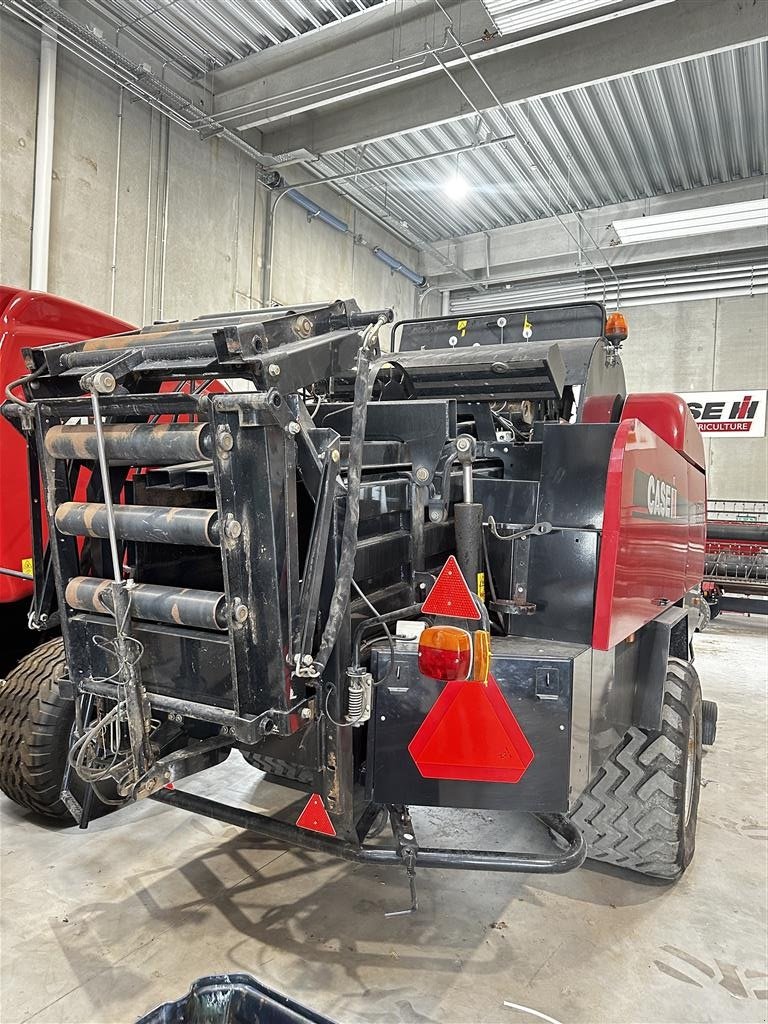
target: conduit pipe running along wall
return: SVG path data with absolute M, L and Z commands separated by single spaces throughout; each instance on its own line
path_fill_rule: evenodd
M 41 31 L 40 42 L 40 61 L 38 85 L 38 103 L 36 125 L 36 139 L 31 251 L 30 289 L 34 290 L 47 291 L 49 255 L 52 182 L 57 53 L 56 37 Z
M 270 203 L 267 212 L 264 250 L 265 254 L 262 271 L 262 305 L 269 306 L 272 301 L 272 269 L 274 254 L 276 208 L 285 196 L 306 211 L 309 219 L 316 219 L 344 234 L 354 234 L 346 223 L 294 188 L 284 186 Z M 418 288 L 423 288 L 426 283 L 426 278 L 377 246 L 372 247 L 362 236 L 355 235 L 355 239 L 361 242 L 380 260 L 407 279 Z M 315 184 L 322 185 L 323 181 L 305 183 L 307 187 Z
M 295 203 L 308 212 L 310 218 L 316 218 L 331 227 L 340 232 L 345 233 L 349 233 L 349 226 L 342 220 L 320 206 L 312 200 L 298 192 L 293 187 L 287 190 L 286 195 Z
M 110 290 L 110 314 L 114 315 L 115 311 L 117 264 L 118 237 L 121 161 L 122 157 L 122 137 L 124 102 L 124 88 L 120 87 L 117 120 L 116 158 L 113 221 L 112 250 Z
M 399 273 L 416 286 L 423 287 L 426 283 L 426 278 L 422 275 L 404 265 L 402 262 L 377 246 L 372 251 L 375 257 L 387 265 L 395 272 Z

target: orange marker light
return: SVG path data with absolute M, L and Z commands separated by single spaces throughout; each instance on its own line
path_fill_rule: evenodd
M 608 316 L 605 329 L 605 337 L 612 342 L 623 342 L 628 336 L 628 327 L 626 319 L 621 312 L 615 311 Z
M 484 630 L 478 630 L 473 634 L 474 646 L 474 653 L 471 679 L 486 684 L 488 679 L 489 674 L 491 653 L 490 652 L 490 633 Z
M 420 673 L 430 678 L 447 682 L 468 680 L 473 660 L 472 640 L 468 631 L 452 626 L 435 626 L 425 628 L 420 635 L 418 651 L 418 665 Z

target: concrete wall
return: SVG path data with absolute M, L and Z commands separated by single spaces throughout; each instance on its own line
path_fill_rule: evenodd
M 205 312 L 258 306 L 261 292 L 262 256 L 267 191 L 257 182 L 254 162 L 231 145 L 214 139 L 205 142 L 124 93 L 118 177 L 119 88 L 60 47 L 58 54 L 49 291 L 114 313 L 137 325 L 158 318 L 185 318 Z M 0 282 L 29 287 L 39 34 L 5 13 L 0 19 Z M 416 289 L 400 275 L 394 275 L 350 235 L 341 235 L 321 223 L 308 223 L 305 214 L 287 199 L 279 205 L 272 295 L 288 303 L 352 296 L 368 308 L 393 305 L 399 315 L 412 315 Z M 417 255 L 327 189 L 312 189 L 313 198 L 336 213 L 372 245 L 377 244 L 414 267 Z M 117 183 L 117 257 L 112 270 Z
M 629 389 L 635 391 L 665 390 L 679 392 L 721 390 L 764 389 L 768 386 L 768 294 L 752 297 L 724 298 L 633 307 L 626 312 L 631 332 L 622 352 Z M 709 473 L 709 496 L 716 499 L 768 500 L 768 438 L 745 439 L 735 435 L 709 438 L 705 436 Z
M 348 225 L 353 234 L 343 234 L 308 216 L 306 211 L 288 198 L 281 200 L 276 211 L 271 296 L 280 303 L 312 301 L 318 298 L 355 296 L 362 308 L 379 308 L 391 305 L 399 316 L 412 316 L 417 289 L 401 275 L 394 273 L 369 251 L 375 244 L 415 269 L 417 254 L 398 242 L 363 213 L 326 186 L 306 188 L 305 194 Z

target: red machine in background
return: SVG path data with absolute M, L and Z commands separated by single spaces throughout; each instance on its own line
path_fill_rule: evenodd
M 752 614 L 768 614 L 768 501 L 709 501 L 707 508 L 707 534 L 705 572 L 702 588 L 709 614 L 713 618 L 725 611 Z
M 0 613 L 5 641 L 0 657 L 0 675 L 8 670 L 22 654 L 34 646 L 38 636 L 27 629 L 28 600 L 32 593 L 32 542 L 30 526 L 29 487 L 26 446 L 22 437 L 0 416 Z M 28 373 L 21 355 L 22 348 L 36 348 L 45 344 L 75 341 L 132 330 L 132 325 L 83 305 L 53 295 L 0 285 L 0 388 L 4 397 L 9 384 Z

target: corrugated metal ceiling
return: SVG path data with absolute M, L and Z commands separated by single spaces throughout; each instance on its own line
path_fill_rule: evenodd
M 177 69 L 192 76 L 224 67 L 251 54 L 304 34 L 336 23 L 352 15 L 378 5 L 385 0 L 269 0 L 265 3 L 249 0 L 150 0 L 87 0 L 90 6 L 124 33 L 173 62 Z
M 406 230 L 410 227 L 431 242 L 568 212 L 568 208 L 586 209 L 764 174 L 768 170 L 766 152 L 766 83 L 768 79 L 768 44 L 758 43 L 511 106 L 488 115 L 498 138 L 516 133 L 515 140 L 343 181 L 343 189 L 379 215 L 385 211 Z M 307 166 L 324 178 L 483 142 L 490 133 L 474 116 L 389 138 L 367 146 L 362 156 L 352 151 L 327 155 Z M 465 199 L 454 203 L 445 195 L 445 182 L 458 172 L 470 187 Z
M 338 189 L 419 245 L 531 220 L 764 174 L 768 168 L 766 150 L 768 43 L 755 44 L 529 101 L 486 113 L 484 121 L 472 116 L 383 139 L 360 150 L 336 151 L 304 166 L 324 179 L 382 165 L 383 170 L 337 183 Z M 144 0 L 86 0 L 121 32 L 193 77 L 230 64 L 253 53 L 375 7 L 385 0 Z M 618 0 L 486 0 L 486 7 L 503 33 L 554 23 L 565 13 L 599 17 Z M 470 188 L 462 201 L 451 201 L 445 193 L 446 181 L 458 173 Z M 467 151 L 426 160 L 422 158 L 463 147 Z M 387 165 L 414 160 L 422 161 L 395 168 Z M 492 139 L 513 136 L 511 141 L 496 144 Z M 446 77 L 445 90 L 455 88 Z
M 553 23 L 564 17 L 595 15 L 599 16 L 602 10 L 615 6 L 616 0 L 484 0 L 485 6 L 499 31 L 503 34 L 521 32 L 528 29 Z

